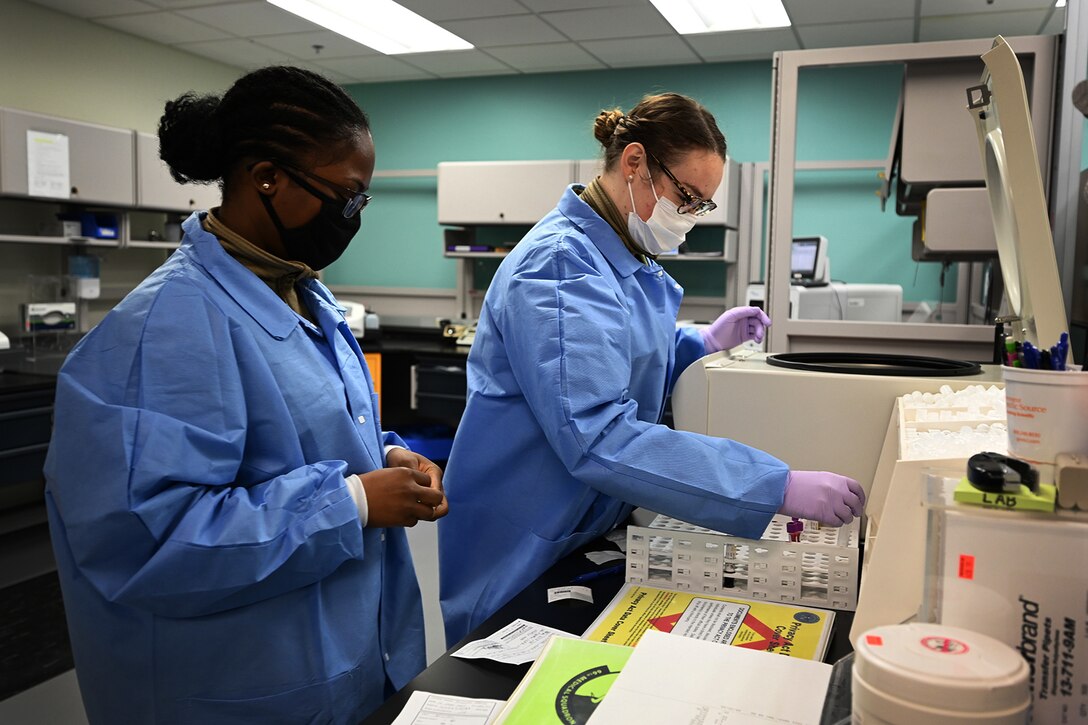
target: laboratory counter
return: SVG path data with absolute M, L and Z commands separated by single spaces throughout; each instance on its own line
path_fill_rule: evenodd
M 610 564 L 596 566 L 585 557 L 586 552 L 617 549 L 614 544 L 604 539 L 599 539 L 579 549 L 558 562 L 395 694 L 365 720 L 361 725 L 386 725 L 394 721 L 414 690 L 474 698 L 507 700 L 532 664 L 512 665 L 481 659 L 460 659 L 450 654 L 468 642 L 485 638 L 518 618 L 575 634 L 580 636 L 606 607 L 625 582 L 621 571 L 585 583 L 593 592 L 593 602 L 563 600 L 548 604 L 547 589 L 569 585 L 573 577 L 595 570 L 607 568 Z M 854 612 L 837 611 L 825 662 L 834 663 L 852 652 L 849 635 Z M 849 669 L 836 667 L 829 690 L 835 702 L 825 704 L 824 722 L 838 722 L 843 708 L 849 716 L 849 688 L 842 688 L 840 671 L 849 676 Z M 835 716 L 827 716 L 832 708 Z

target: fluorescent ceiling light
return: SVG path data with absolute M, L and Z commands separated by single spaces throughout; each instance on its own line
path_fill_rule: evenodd
M 436 51 L 471 49 L 473 45 L 392 0 L 266 0 L 272 4 L 361 44 L 388 55 Z
M 650 0 L 667 21 L 681 34 L 690 34 L 785 27 L 791 24 L 781 0 Z
M 1058 8 L 1065 7 L 1066 5 L 1066 0 L 1057 0 L 1054 7 Z

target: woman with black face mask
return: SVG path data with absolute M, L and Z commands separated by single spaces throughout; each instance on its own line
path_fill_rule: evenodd
M 357 232 L 374 166 L 374 148 L 366 116 L 340 88 L 311 72 L 273 66 L 246 75 L 221 97 L 187 94 L 167 104 L 159 129 L 160 153 L 178 182 L 222 182 L 222 206 L 189 217 L 179 249 L 76 346 L 59 375 L 53 438 L 46 466 L 47 505 L 80 686 L 90 723 L 191 723 L 357 722 L 425 666 L 421 601 L 403 528 L 447 513 L 441 470 L 380 427 L 377 402 L 363 356 L 333 297 L 313 273 L 338 258 Z

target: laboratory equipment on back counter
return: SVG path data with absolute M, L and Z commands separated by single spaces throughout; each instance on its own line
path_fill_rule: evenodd
M 799 284 L 805 286 L 821 286 L 830 282 L 830 264 L 827 254 L 827 248 L 828 240 L 822 236 L 793 238 L 791 245 L 791 284 Z
M 366 310 L 365 306 L 361 303 L 342 300 L 337 300 L 338 304 L 344 309 L 344 316 L 349 328 L 356 338 L 376 338 L 380 332 L 380 321 L 377 314 Z

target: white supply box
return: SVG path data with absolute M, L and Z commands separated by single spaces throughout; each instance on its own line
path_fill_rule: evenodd
M 926 612 L 942 624 L 967 628 L 990 636 L 1018 650 L 1028 664 L 1033 699 L 1032 720 L 1036 723 L 1071 723 L 1088 721 L 1088 590 L 1088 513 L 1059 512 L 1051 513 L 1005 512 L 954 503 L 951 492 L 960 479 L 956 476 L 940 479 L 931 487 L 929 503 L 932 511 L 928 559 L 935 564 L 927 570 Z
M 1004 391 L 996 386 L 971 385 L 957 390 L 945 385 L 937 392 L 915 392 L 897 397 L 890 419 L 871 491 L 866 502 L 867 523 L 860 599 L 851 631 L 851 639 L 856 640 L 860 633 L 873 627 L 900 623 L 915 616 L 922 604 L 925 566 L 926 512 L 923 506 L 922 481 L 924 472 L 935 469 L 964 472 L 970 455 L 986 450 L 1004 454 L 1006 447 Z
M 627 532 L 627 581 L 663 588 L 722 594 L 760 600 L 803 604 L 826 608 L 853 611 L 857 604 L 859 555 L 859 519 L 843 527 L 817 527 L 807 520 L 799 542 L 791 542 L 785 529 L 790 517 L 776 515 L 760 540 L 731 536 L 660 515 L 647 527 L 629 526 Z

